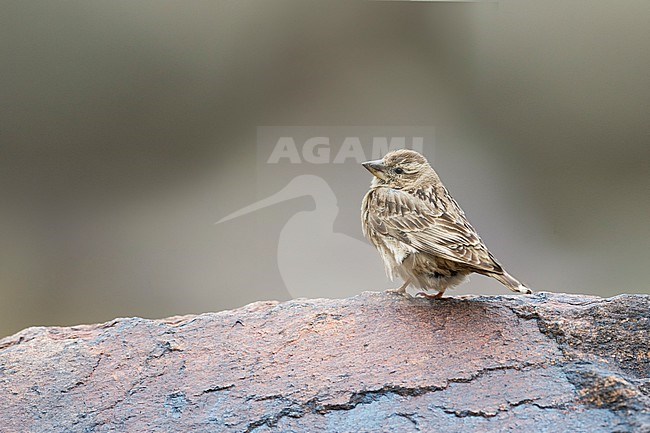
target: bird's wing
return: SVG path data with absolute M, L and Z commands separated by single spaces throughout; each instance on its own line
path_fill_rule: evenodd
M 390 236 L 409 245 L 419 251 L 466 265 L 475 270 L 493 273 L 503 273 L 502 268 L 487 249 L 477 233 L 467 220 L 463 211 L 443 186 L 432 187 L 411 192 L 387 188 L 376 188 L 369 207 L 368 224 L 372 229 L 384 235 Z

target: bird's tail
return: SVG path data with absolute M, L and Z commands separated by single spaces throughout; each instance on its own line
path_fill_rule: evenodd
M 516 279 L 506 272 L 504 270 L 502 274 L 491 274 L 489 275 L 498 281 L 509 289 L 514 292 L 525 294 L 531 294 L 532 290 L 521 283 Z

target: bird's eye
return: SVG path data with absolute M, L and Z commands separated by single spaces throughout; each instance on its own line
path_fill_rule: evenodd
M 402 168 L 398 167 L 399 168 L 395 168 L 394 171 L 397 174 L 403 174 L 404 172 L 404 170 Z

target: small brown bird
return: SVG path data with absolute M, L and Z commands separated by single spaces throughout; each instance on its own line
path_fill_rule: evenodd
M 403 149 L 388 153 L 380 160 L 366 162 L 361 164 L 374 175 L 370 189 L 364 197 L 362 205 L 362 226 L 364 234 L 378 250 L 384 262 L 388 276 L 393 280 L 395 276 L 401 277 L 405 282 L 396 292 L 405 294 L 408 286 L 412 285 L 425 291 L 417 294 L 430 298 L 440 298 L 448 288 L 458 285 L 471 273 L 479 273 L 493 278 L 514 292 L 530 294 L 531 290 L 507 273 L 490 252 L 466 218 L 464 212 L 450 194 L 424 156 L 415 151 Z M 436 295 L 426 294 L 427 289 L 438 291 Z

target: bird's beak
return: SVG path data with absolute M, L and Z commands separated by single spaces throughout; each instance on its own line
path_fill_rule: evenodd
M 362 166 L 372 173 L 376 177 L 382 180 L 386 180 L 385 172 L 386 168 L 382 160 L 375 160 L 373 161 L 369 161 L 362 163 Z

